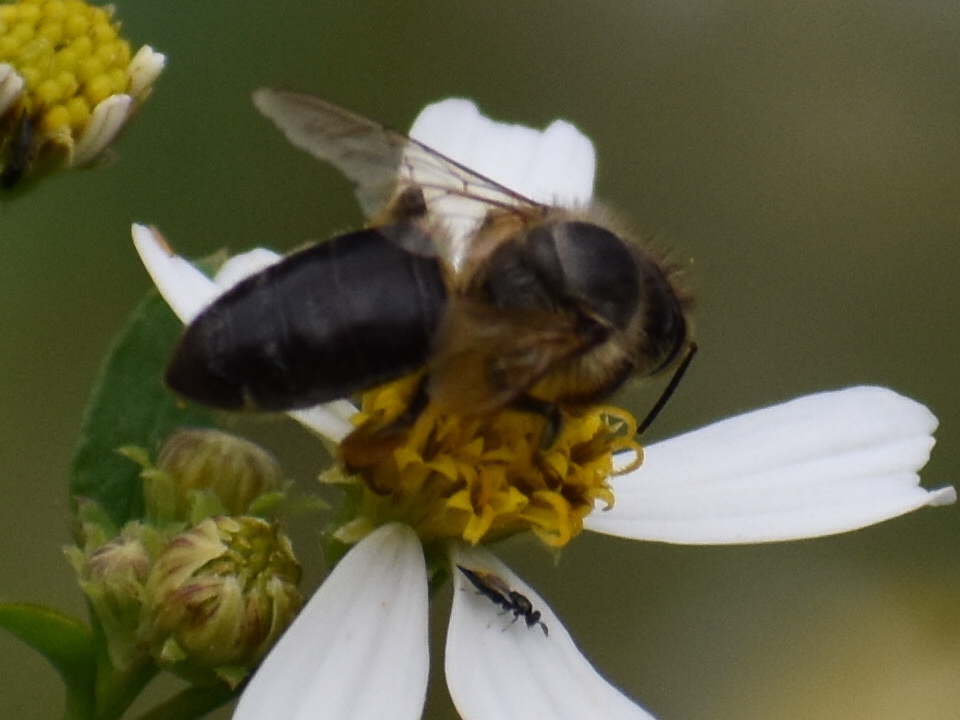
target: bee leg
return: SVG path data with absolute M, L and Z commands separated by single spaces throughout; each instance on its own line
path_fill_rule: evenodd
M 511 409 L 541 416 L 547 421 L 542 433 L 540 443 L 541 449 L 546 450 L 552 446 L 559 435 L 562 428 L 562 415 L 559 406 L 524 393 L 517 396 L 509 405 Z
M 373 432 L 382 437 L 388 437 L 400 434 L 412 427 L 429 403 L 429 397 L 427 385 L 427 377 L 425 373 L 418 382 L 411 396 L 406 408 L 401 414 L 387 422 L 376 426 Z
M 418 382 L 413 394 L 405 410 L 391 422 L 383 428 L 384 432 L 398 431 L 406 429 L 413 425 L 426 408 L 430 400 L 427 388 L 427 376 L 425 373 Z

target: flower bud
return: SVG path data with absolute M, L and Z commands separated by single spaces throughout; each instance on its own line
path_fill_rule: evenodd
M 206 678 L 211 672 L 231 683 L 239 682 L 245 674 L 269 649 L 300 609 L 303 600 L 296 586 L 301 573 L 287 538 L 268 522 L 255 517 L 219 517 L 208 519 L 174 538 L 157 558 L 146 584 L 144 613 L 141 623 L 141 632 L 158 664 L 194 680 Z
M 88 578 L 102 585 L 109 595 L 121 602 L 127 598 L 134 597 L 138 598 L 149 571 L 151 563 L 149 554 L 139 538 L 121 535 L 95 550 L 87 561 Z
M 131 523 L 116 537 L 99 545 L 89 547 L 85 550 L 75 547 L 66 548 L 65 552 L 76 570 L 81 587 L 106 637 L 111 659 L 115 666 L 123 667 L 145 653 L 139 644 L 137 636 L 145 585 L 151 566 L 151 554 L 148 548 L 155 540 L 155 531 L 137 523 Z
M 242 515 L 250 513 L 253 502 L 265 494 L 279 491 L 283 487 L 280 466 L 270 454 L 255 444 L 241 438 L 214 429 L 178 429 L 163 442 L 155 465 L 160 474 L 148 470 L 145 474 L 148 512 L 151 516 L 198 520 L 211 514 Z M 198 495 L 213 496 L 213 512 L 193 512 Z

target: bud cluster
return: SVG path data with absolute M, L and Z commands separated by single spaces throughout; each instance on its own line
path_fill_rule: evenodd
M 146 462 L 146 452 L 128 448 L 123 452 L 142 461 L 148 516 L 118 529 L 93 501 L 79 501 L 79 545 L 66 550 L 105 636 L 113 664 L 120 669 L 148 659 L 169 670 L 203 682 L 214 676 L 233 684 L 240 682 L 272 645 L 299 610 L 303 600 L 297 588 L 301 573 L 290 543 L 275 523 L 254 515 L 254 509 L 268 497 L 283 496 L 279 466 L 267 452 L 244 440 L 214 430 L 181 430 L 172 434 L 160 449 L 156 466 Z

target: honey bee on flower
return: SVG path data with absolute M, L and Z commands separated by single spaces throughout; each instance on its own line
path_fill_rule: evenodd
M 506 409 L 538 415 L 546 421 L 541 445 L 549 449 L 562 429 L 561 408 L 575 412 L 603 403 L 631 377 L 651 377 L 676 366 L 673 388 L 694 351 L 687 314 L 691 302 L 671 267 L 623 232 L 611 230 L 599 211 L 588 205 L 552 204 L 534 200 L 464 165 L 421 142 L 314 96 L 263 88 L 254 94 L 255 105 L 299 147 L 339 168 L 354 183 L 373 222 L 369 227 L 312 245 L 239 282 L 191 321 L 177 346 L 167 372 L 168 385 L 186 398 L 221 409 L 292 410 L 346 397 L 423 368 L 404 410 L 390 420 L 364 424 L 342 448 L 348 466 L 360 466 L 379 438 L 413 422 L 428 403 L 458 415 L 478 417 Z

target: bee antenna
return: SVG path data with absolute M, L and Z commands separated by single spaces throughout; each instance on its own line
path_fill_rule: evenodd
M 678 365 L 669 382 L 657 401 L 638 426 L 637 435 L 642 435 L 650 426 L 657 417 L 671 397 L 678 386 L 698 349 L 697 343 L 692 341 L 688 344 L 686 354 Z

